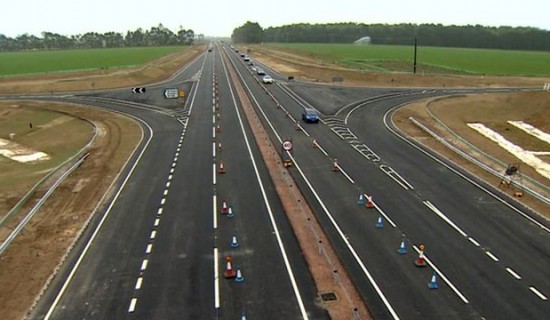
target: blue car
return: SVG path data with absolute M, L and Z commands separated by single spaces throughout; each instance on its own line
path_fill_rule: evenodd
M 319 118 L 318 113 L 313 109 L 307 108 L 306 107 L 302 113 L 302 120 L 305 122 L 310 122 L 315 123 L 319 122 Z

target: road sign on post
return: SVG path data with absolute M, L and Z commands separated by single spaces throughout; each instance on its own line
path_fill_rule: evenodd
M 288 151 L 292 150 L 293 147 L 292 142 L 291 140 L 284 140 L 282 144 L 282 146 L 283 150 Z
M 165 89 L 163 94 L 166 99 L 174 99 L 178 98 L 179 94 L 179 90 L 176 88 L 168 88 L 166 89 Z

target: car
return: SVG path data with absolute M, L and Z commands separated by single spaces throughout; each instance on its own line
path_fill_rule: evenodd
M 250 66 L 254 66 L 254 63 L 251 61 L 249 61 L 248 64 Z
M 257 75 L 265 75 L 265 71 L 263 69 L 259 68 L 257 68 L 256 71 Z
M 245 55 L 244 60 L 245 62 L 249 62 L 250 61 L 250 57 L 247 55 Z
M 244 55 L 246 54 L 242 53 L 241 52 L 240 57 L 244 58 L 246 56 Z
M 315 123 L 319 122 L 319 117 L 317 111 L 311 108 L 304 108 L 303 112 L 302 113 L 302 119 L 304 122 L 308 122 Z
M 265 75 L 262 79 L 263 83 L 268 84 L 269 82 L 269 84 L 273 83 L 273 78 L 271 76 L 267 75 Z
M 257 70 L 257 69 L 254 65 L 253 67 L 252 65 L 251 70 L 256 72 Z

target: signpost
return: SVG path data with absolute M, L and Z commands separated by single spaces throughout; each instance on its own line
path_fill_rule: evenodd
M 177 99 L 179 96 L 179 90 L 176 88 L 169 88 L 165 89 L 163 94 L 166 99 Z
M 285 139 L 282 144 L 283 154 L 282 152 L 283 164 L 285 168 L 287 168 L 292 166 L 292 161 L 290 157 L 287 153 L 288 152 L 292 152 L 293 145 L 292 140 L 288 139 Z

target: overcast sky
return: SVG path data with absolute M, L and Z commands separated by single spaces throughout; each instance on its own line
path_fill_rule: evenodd
M 207 36 L 231 36 L 232 30 L 248 21 L 257 22 L 264 28 L 302 22 L 309 23 L 353 22 L 364 23 L 440 23 L 446 25 L 479 24 L 489 26 L 527 26 L 550 30 L 550 0 L 410 0 L 229 0 L 85 0 L 2 0 L 0 7 L 0 33 L 12 38 L 25 33 L 40 36 L 43 31 L 58 33 L 66 36 L 94 32 L 102 33 L 111 31 L 123 33 L 139 28 L 148 29 L 161 23 L 175 33 L 181 26 L 185 29 L 193 29 L 197 34 L 201 33 Z

